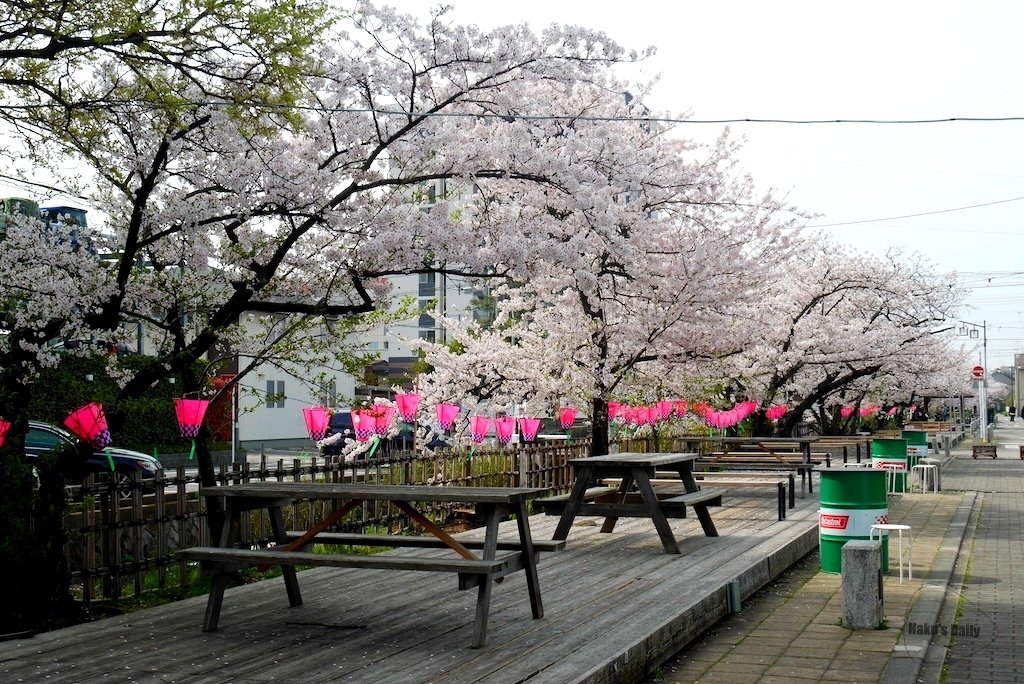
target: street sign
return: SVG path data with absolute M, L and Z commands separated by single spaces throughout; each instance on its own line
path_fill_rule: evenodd
M 973 367 L 972 372 L 974 378 L 980 378 L 984 377 L 984 368 L 978 364 L 977 366 Z

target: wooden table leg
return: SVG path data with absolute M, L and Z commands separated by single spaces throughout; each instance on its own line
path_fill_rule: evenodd
M 715 537 L 719 536 L 716 529 L 707 506 L 702 503 L 696 503 L 691 506 L 696 514 L 704 532 L 707 537 Z M 690 463 L 680 463 L 678 469 L 681 481 L 683 481 L 686 492 L 690 493 L 700 491 L 693 476 Z
M 634 469 L 633 478 L 644 503 L 647 513 L 651 518 L 658 533 L 666 553 L 675 554 L 680 553 L 676 540 L 657 498 L 646 472 L 641 469 Z
M 211 586 L 204 618 L 202 632 L 212 632 L 217 630 L 224 594 L 228 580 L 228 573 L 222 570 L 215 570 L 211 577 Z M 217 538 L 213 540 L 214 545 L 222 547 L 230 547 L 237 537 L 240 526 L 240 510 L 223 499 L 221 508 L 224 512 L 223 522 Z
M 536 565 L 537 557 L 533 547 L 531 533 L 525 503 L 521 501 L 514 505 L 513 510 L 516 517 L 523 557 L 524 570 L 526 574 L 532 613 L 534 619 L 541 619 L 544 614 L 539 583 L 539 578 Z
M 490 602 L 494 578 L 488 574 L 481 578 L 478 588 L 478 593 L 472 643 L 472 648 L 480 648 L 485 645 Z M 480 504 L 480 509 L 486 516 L 486 528 L 484 546 L 482 554 L 484 560 L 493 560 L 496 555 L 499 518 L 498 507 L 494 504 Z
M 303 604 L 294 565 L 280 565 L 282 571 L 290 606 L 295 607 Z M 287 545 L 288 542 L 281 505 L 269 505 L 268 510 L 270 523 L 276 542 L 281 545 Z
M 631 474 L 623 477 L 620 482 L 617 492 L 620 503 L 625 503 L 627 495 L 633 483 L 633 477 Z M 607 516 L 600 530 L 601 533 L 612 533 L 619 517 L 613 516 Z
M 594 466 L 582 466 L 577 471 L 575 481 L 569 498 L 564 508 L 552 537 L 553 540 L 566 540 L 569 530 L 580 507 L 587 489 L 594 476 Z

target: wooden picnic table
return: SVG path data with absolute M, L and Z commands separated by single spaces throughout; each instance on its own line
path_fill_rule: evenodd
M 211 487 L 200 490 L 203 497 L 221 497 L 227 515 L 214 547 L 196 547 L 179 552 L 185 559 L 201 561 L 212 582 L 202 631 L 216 631 L 229 572 L 245 567 L 281 565 L 290 606 L 299 606 L 302 602 L 294 565 L 450 572 L 459 574 L 459 589 L 478 588 L 472 647 L 484 646 L 493 583 L 511 572 L 525 571 L 533 619 L 544 617 L 536 564 L 536 551 L 560 549 L 560 543 L 532 542 L 525 502 L 549 492 L 542 488 L 450 487 L 419 485 L 380 485 L 301 482 L 264 482 Z M 391 502 L 434 537 L 377 536 L 326 532 L 332 526 L 365 501 Z M 482 543 L 460 542 L 416 510 L 416 502 L 472 503 L 479 518 L 485 520 L 485 537 Z M 332 515 L 305 531 L 287 532 L 282 509 L 297 500 L 332 500 L 342 504 Z M 304 550 L 312 543 L 448 549 L 458 555 L 391 554 L 359 555 L 310 553 Z M 237 548 L 243 512 L 266 509 L 277 546 L 261 549 Z M 517 542 L 498 542 L 499 519 L 507 512 L 516 515 L 519 537 Z M 480 549 L 479 555 L 469 548 Z
M 611 534 L 619 517 L 649 517 L 653 522 L 666 553 L 677 554 L 681 552 L 666 518 L 685 517 L 685 506 L 692 506 L 706 536 L 715 538 L 718 534 L 707 508 L 711 505 L 720 505 L 724 489 L 700 489 L 693 476 L 692 467 L 698 455 L 694 453 L 620 453 L 620 454 L 573 459 L 569 461 L 576 475 L 572 491 L 567 495 L 540 499 L 536 502 L 549 515 L 561 515 L 552 540 L 565 540 L 576 516 L 605 516 L 601 532 Z M 677 472 L 685 490 L 683 494 L 658 497 L 651 484 L 658 468 Z M 618 487 L 590 487 L 606 478 L 621 478 Z
M 819 438 L 815 436 L 809 437 L 727 437 L 705 436 L 685 436 L 680 438 L 686 449 L 697 450 L 700 445 L 706 444 L 721 445 L 717 450 L 719 458 L 726 456 L 732 452 L 748 452 L 755 451 L 774 458 L 781 462 L 787 456 L 797 453 L 802 455 L 804 463 L 812 463 L 811 447 Z

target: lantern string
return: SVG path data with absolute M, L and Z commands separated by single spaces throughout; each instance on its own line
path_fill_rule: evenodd
M 373 443 L 367 455 L 367 458 L 371 458 L 373 457 L 381 442 L 380 437 L 375 435 Z
M 191 441 L 191 446 L 189 455 L 189 459 L 190 461 L 194 460 L 196 449 L 196 443 L 194 437 Z
M 111 472 L 113 473 L 116 471 L 112 453 L 109 448 L 104 450 L 105 455 L 106 455 Z

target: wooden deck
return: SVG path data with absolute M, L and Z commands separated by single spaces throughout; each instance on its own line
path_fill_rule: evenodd
M 665 554 L 650 519 L 622 519 L 612 534 L 599 534 L 598 518 L 578 519 L 570 532 L 566 551 L 542 554 L 538 568 L 546 617 L 533 621 L 522 575 L 511 576 L 494 588 L 486 647 L 468 648 L 474 620 L 475 591 L 457 592 L 455 577 L 411 572 L 317 568 L 298 574 L 305 605 L 290 609 L 281 578 L 227 590 L 218 632 L 201 632 L 206 596 L 19 640 L 0 642 L 0 681 L 94 682 L 149 681 L 229 682 L 301 681 L 305 684 L 334 681 L 387 682 L 555 682 L 636 682 L 727 613 L 726 584 L 738 578 L 744 599 L 817 545 L 817 498 L 799 499 L 786 521 L 776 521 L 775 492 L 738 490 L 714 514 L 720 537 L 705 537 L 696 518 L 669 521 L 683 553 Z M 558 518 L 535 514 L 530 520 L 534 537 L 550 539 Z M 515 521 L 501 524 L 503 539 L 516 537 Z

